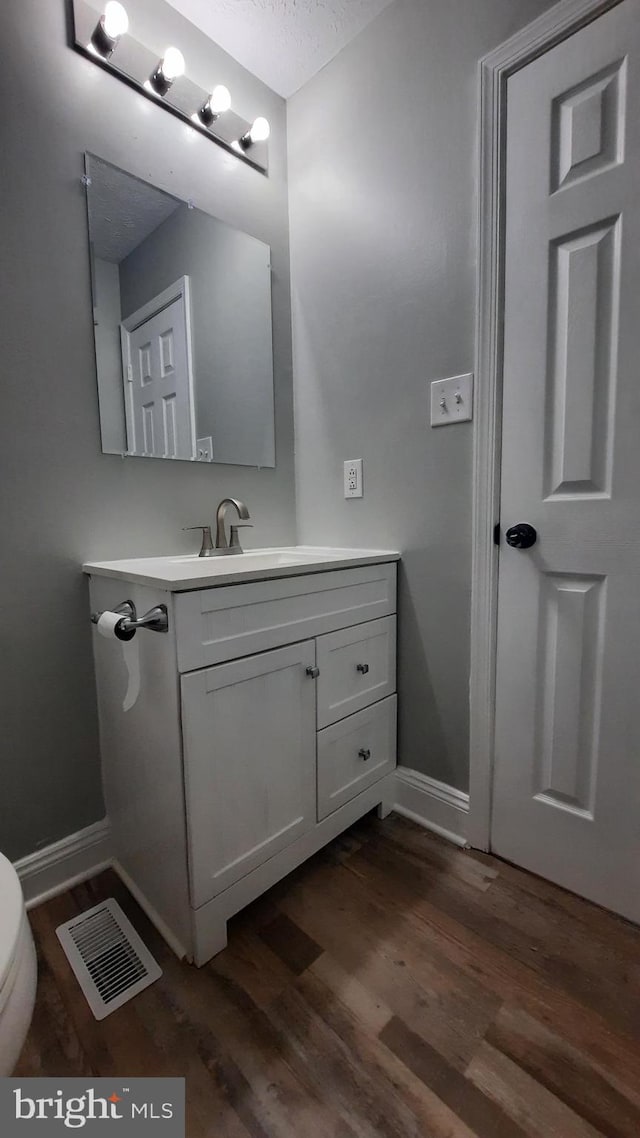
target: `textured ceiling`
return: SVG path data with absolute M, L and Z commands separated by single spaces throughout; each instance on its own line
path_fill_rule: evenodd
M 145 182 L 94 156 L 89 156 L 88 172 L 91 178 L 88 196 L 88 205 L 90 236 L 95 256 L 103 260 L 118 264 L 182 204 L 170 195 Z
M 267 85 L 286 98 L 290 96 L 312 77 L 376 16 L 389 4 L 392 0 L 168 0 L 172 6 Z

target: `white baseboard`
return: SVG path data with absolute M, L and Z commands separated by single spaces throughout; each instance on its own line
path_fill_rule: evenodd
M 460 846 L 467 846 L 466 830 L 469 808 L 469 795 L 457 789 L 409 768 L 398 767 L 395 773 L 395 800 L 393 809 L 404 816 Z
M 23 888 L 27 909 L 32 908 L 78 884 L 112 865 L 114 860 L 108 818 L 101 821 L 25 857 L 14 863 Z M 393 799 L 394 810 L 456 844 L 463 846 L 467 845 L 466 828 L 469 806 L 469 795 L 410 768 L 398 767 L 395 773 Z M 130 889 L 132 885 L 119 866 L 116 867 Z M 174 945 L 180 956 L 184 951 L 182 946 Z
M 89 878 L 113 864 L 109 821 L 105 819 L 18 860 L 14 865 L 22 884 L 27 909 L 32 908 Z
M 186 959 L 191 960 L 187 951 L 166 923 L 161 917 L 123 867 L 117 858 L 114 858 L 112 865 L 115 872 L 160 934 L 179 959 Z

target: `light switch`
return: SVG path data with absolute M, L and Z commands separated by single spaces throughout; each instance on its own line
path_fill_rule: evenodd
M 473 373 L 461 375 L 431 382 L 431 426 L 436 427 L 471 420 L 473 413 Z
M 197 439 L 197 460 L 212 462 L 213 460 L 213 453 L 212 436 Z

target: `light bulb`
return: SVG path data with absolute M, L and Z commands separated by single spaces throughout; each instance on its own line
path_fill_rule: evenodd
M 266 141 L 270 134 L 270 126 L 268 120 L 263 117 L 258 117 L 254 121 L 250 129 L 242 137 L 237 140 L 237 144 L 231 144 L 237 149 L 244 151 L 248 150 L 254 143 L 259 142 Z
M 123 5 L 115 0 L 109 0 L 105 7 L 103 20 L 106 33 L 112 39 L 116 39 L 127 32 L 129 24 L 127 13 Z
M 229 110 L 231 106 L 231 96 L 229 91 L 225 85 L 217 85 L 214 88 L 208 102 L 212 113 L 215 115 L 219 115 Z
M 126 11 L 122 5 L 115 0 L 109 0 L 92 34 L 88 49 L 105 59 L 109 59 L 116 47 L 121 36 L 126 33 L 129 24 Z
M 270 125 L 267 119 L 263 117 L 257 117 L 253 123 L 249 134 L 252 142 L 266 141 L 269 137 L 270 133 Z
M 184 57 L 180 50 L 170 45 L 166 50 L 162 59 L 161 68 L 165 78 L 171 82 L 183 74 L 185 70 L 185 62 Z
M 231 96 L 229 90 L 223 85 L 217 85 L 205 103 L 196 114 L 192 115 L 193 121 L 208 128 L 225 112 L 228 111 L 231 105 Z

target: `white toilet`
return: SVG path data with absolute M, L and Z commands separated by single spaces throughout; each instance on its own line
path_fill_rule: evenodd
M 20 881 L 12 864 L 0 853 L 0 1077 L 10 1076 L 20 1053 L 30 1025 L 35 1001 L 37 976 L 36 952 L 31 930 L 27 917 Z

